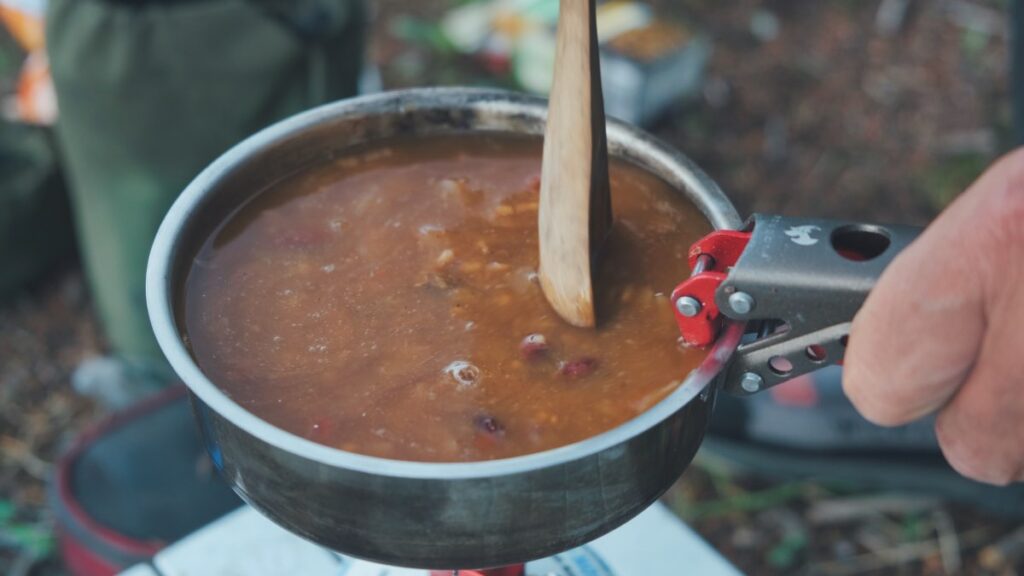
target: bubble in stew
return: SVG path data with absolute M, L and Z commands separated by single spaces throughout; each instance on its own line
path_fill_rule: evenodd
M 511 457 L 558 447 L 602 433 L 639 415 L 672 392 L 703 357 L 703 351 L 681 348 L 668 294 L 689 273 L 685 250 L 710 228 L 698 211 L 662 180 L 625 161 L 612 160 L 610 171 L 615 222 L 596 278 L 598 326 L 594 331 L 564 324 L 548 305 L 537 281 L 537 217 L 542 143 L 539 138 L 466 135 L 391 141 L 348 153 L 272 184 L 228 218 L 198 250 L 183 292 L 186 342 L 202 371 L 239 405 L 280 428 L 322 444 L 362 454 L 413 461 L 472 461 Z

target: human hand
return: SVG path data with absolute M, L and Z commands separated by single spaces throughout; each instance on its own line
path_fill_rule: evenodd
M 998 485 L 1024 480 L 1024 148 L 1008 155 L 992 166 L 889 265 L 853 322 L 844 368 L 844 391 L 866 419 L 884 426 L 897 426 L 938 410 L 936 433 L 943 452 L 952 467 L 965 476 Z

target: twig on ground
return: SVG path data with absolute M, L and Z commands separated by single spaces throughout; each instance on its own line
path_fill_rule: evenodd
M 936 532 L 943 567 L 947 574 L 955 574 L 960 573 L 962 567 L 961 546 L 952 518 L 944 508 L 938 508 L 931 513 Z
M 924 511 L 938 506 L 938 500 L 930 497 L 890 494 L 837 498 L 815 502 L 807 512 L 807 520 L 814 525 L 828 525 L 844 523 L 884 514 L 906 514 Z
M 937 544 L 931 541 L 925 541 L 898 545 L 894 547 L 855 556 L 842 560 L 831 561 L 816 563 L 809 566 L 809 572 L 813 574 L 822 573 L 834 576 L 845 576 L 866 573 L 879 570 L 890 566 L 903 565 L 918 561 L 937 552 L 938 548 Z
M 983 548 L 979 554 L 979 562 L 984 568 L 995 571 L 1012 567 L 1024 558 L 1024 525 L 1007 534 L 995 542 Z
M 977 129 L 951 133 L 939 138 L 934 149 L 935 153 L 941 156 L 950 157 L 971 154 L 976 154 L 988 157 L 992 156 L 998 151 L 998 141 L 995 131 L 991 128 L 986 127 Z
M 23 470 L 37 479 L 44 481 L 48 480 L 50 471 L 51 465 L 35 455 L 29 445 L 19 439 L 6 435 L 0 437 L 0 452 L 6 457 L 19 464 Z

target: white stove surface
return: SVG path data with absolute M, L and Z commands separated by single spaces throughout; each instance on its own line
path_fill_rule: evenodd
M 120 576 L 425 576 L 427 571 L 390 567 L 339 556 L 286 531 L 246 506 L 201 529 L 158 554 L 151 565 L 141 565 L 124 572 Z M 737 576 L 741 573 L 661 504 L 656 504 L 623 526 L 583 547 L 527 564 L 527 576 L 678 576 L 685 573 L 706 576 Z

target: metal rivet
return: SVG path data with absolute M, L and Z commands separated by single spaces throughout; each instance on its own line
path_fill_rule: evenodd
M 736 313 L 742 315 L 749 314 L 754 309 L 755 303 L 754 298 L 750 295 L 742 291 L 738 291 L 729 296 L 728 300 L 731 308 Z
M 760 390 L 764 383 L 763 378 L 752 372 L 746 372 L 741 377 L 740 385 L 743 390 L 749 393 L 753 393 Z
M 696 299 L 690 296 L 683 296 L 676 300 L 676 307 L 680 314 L 681 314 L 685 317 L 691 318 L 699 314 L 702 308 L 701 303 Z

